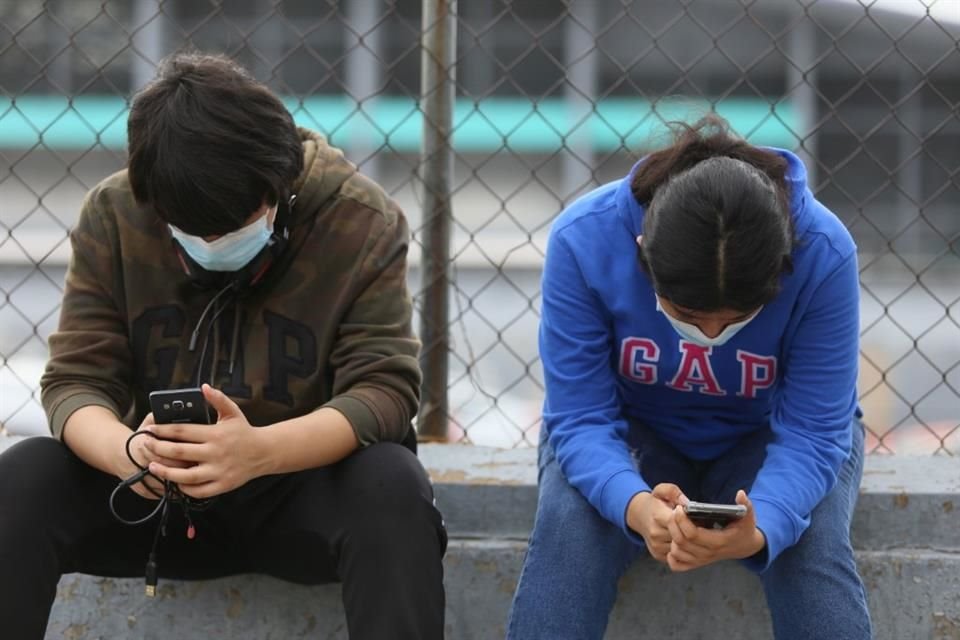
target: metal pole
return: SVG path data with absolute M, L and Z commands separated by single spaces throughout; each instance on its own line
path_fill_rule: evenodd
M 493 90 L 497 79 L 494 60 L 491 55 L 485 55 L 484 51 L 496 51 L 498 30 L 490 29 L 484 31 L 484 27 L 490 23 L 494 15 L 492 2 L 483 1 L 465 4 L 458 18 L 463 22 L 469 21 L 475 27 L 471 42 L 466 43 L 460 62 L 467 73 L 459 78 L 460 89 L 471 97 L 479 100 L 487 97 Z M 477 30 L 483 33 L 477 36 Z
M 450 281 L 451 185 L 453 168 L 452 121 L 455 92 L 456 20 L 457 0 L 423 0 L 421 87 L 421 107 L 423 114 L 423 143 L 420 169 L 423 188 L 423 213 L 424 219 L 422 269 L 422 284 L 423 298 L 420 335 L 423 342 L 421 361 L 423 380 L 418 432 L 421 440 L 441 441 L 446 439 L 448 419 L 449 285 Z
M 347 5 L 345 37 L 346 58 L 345 63 L 345 83 L 348 96 L 357 102 L 362 112 L 375 122 L 377 117 L 376 98 L 383 86 L 383 70 L 386 62 L 383 51 L 383 28 L 378 28 L 378 21 L 383 11 L 380 0 L 355 0 Z M 375 181 L 379 180 L 380 154 L 375 151 L 378 145 L 375 140 L 379 138 L 379 132 L 375 132 L 366 117 L 358 116 L 353 122 L 349 131 L 349 146 L 351 158 L 367 176 Z
M 812 21 L 805 11 L 803 18 L 790 32 L 788 47 L 789 56 L 788 67 L 788 90 L 792 91 L 792 102 L 796 111 L 799 142 L 797 154 L 803 161 L 806 167 L 808 176 L 808 183 L 815 191 L 817 172 L 817 138 L 814 126 L 817 118 L 816 73 L 814 64 L 816 53 L 816 32 Z
M 922 115 L 923 107 L 922 91 L 915 92 L 912 97 L 906 98 L 915 87 L 917 81 L 911 66 L 904 60 L 900 64 L 898 80 L 901 93 L 906 99 L 899 112 L 897 144 L 899 170 L 895 179 L 899 182 L 898 210 L 895 214 L 898 229 L 905 229 L 920 213 L 923 201 L 923 162 L 924 156 L 922 152 L 910 159 L 923 145 L 924 132 Z M 904 233 L 897 241 L 899 254 L 907 254 L 910 264 L 920 264 L 920 254 L 924 248 L 920 242 L 922 227 L 918 225 Z
M 255 54 L 256 77 L 269 85 L 273 81 L 277 68 L 277 62 L 283 54 L 284 34 L 277 16 L 275 12 L 277 8 L 272 0 L 257 0 L 256 7 L 256 17 L 250 20 L 252 25 L 263 16 L 269 14 L 270 18 L 259 25 L 251 36 L 252 44 L 251 48 Z
M 48 64 L 46 74 L 49 82 L 57 92 L 64 96 L 70 96 L 72 92 L 72 68 L 71 63 L 73 44 L 70 40 L 70 36 L 64 34 L 55 21 L 51 20 L 47 24 L 47 32 L 45 39 L 48 49 L 48 60 L 63 49 L 66 44 L 67 48 Z M 69 10 L 65 2 L 47 2 L 47 12 L 51 14 L 62 13 L 65 9 Z
M 564 55 L 567 80 L 564 90 L 568 123 L 571 128 L 566 138 L 562 158 L 562 174 L 563 184 L 560 190 L 565 207 L 593 184 L 593 151 L 589 120 L 596 101 L 598 55 L 596 39 L 597 21 L 597 3 L 589 0 L 570 3 L 564 26 Z
M 133 91 L 137 91 L 153 79 L 156 71 L 156 66 L 162 57 L 164 33 L 161 17 L 155 17 L 160 11 L 160 6 L 156 0 L 137 0 L 133 6 L 133 23 L 137 29 L 132 38 L 132 44 L 135 49 L 131 69 L 131 82 Z

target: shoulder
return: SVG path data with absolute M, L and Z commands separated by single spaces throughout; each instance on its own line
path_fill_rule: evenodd
M 347 206 L 359 210 L 364 210 L 373 218 L 373 222 L 378 223 L 386 227 L 395 227 L 404 217 L 400 207 L 385 191 L 379 184 L 367 176 L 359 172 L 355 172 L 344 182 L 338 196 Z
M 836 214 L 823 203 L 816 198 L 809 186 L 806 168 L 800 158 L 792 152 L 782 149 L 768 148 L 785 158 L 787 162 L 786 181 L 789 192 L 789 201 L 798 241 L 798 246 L 795 254 L 815 253 L 821 258 L 832 257 L 842 262 L 856 252 L 856 246 L 848 229 Z
M 131 208 L 136 204 L 128 183 L 126 170 L 121 170 L 103 179 L 88 191 L 84 199 L 77 225 L 78 231 L 96 229 L 103 230 L 116 228 L 124 210 Z
M 401 208 L 375 181 L 355 170 L 345 177 L 336 189 L 328 192 L 325 198 L 309 198 L 300 214 L 294 213 L 295 219 L 305 213 L 300 220 L 309 220 L 311 224 L 295 224 L 293 231 L 299 260 L 313 261 L 321 254 L 328 269 L 350 271 L 367 262 L 378 269 L 408 251 L 410 239 L 409 225 Z M 308 180 L 306 185 L 309 189 L 311 179 L 322 180 L 322 175 Z M 298 199 L 293 211 L 302 205 Z
M 612 231 L 618 225 L 617 206 L 617 192 L 623 180 L 618 180 L 603 185 L 580 197 L 558 215 L 551 228 L 551 242 L 561 241 L 573 247 L 584 243 L 592 244 L 605 238 L 609 239 Z
M 799 237 L 801 244 L 821 244 L 842 261 L 856 252 L 856 245 L 847 227 L 834 212 L 814 197 L 812 193 L 808 193 L 805 199 L 805 214 L 808 220 Z
M 106 217 L 130 219 L 147 217 L 146 209 L 135 200 L 129 181 L 127 171 L 123 169 L 103 179 L 88 192 L 85 199 L 84 208 L 95 214 Z M 150 217 L 155 219 L 156 215 Z
M 329 145 L 323 136 L 314 132 L 304 130 L 305 167 L 304 174 L 293 187 L 298 196 L 295 207 L 303 212 L 299 217 L 302 223 L 316 218 L 317 224 L 311 224 L 317 232 L 331 233 L 340 230 L 355 233 L 359 230 L 374 234 L 376 229 L 395 228 L 404 224 L 404 216 L 400 207 L 377 182 L 360 172 L 356 166 L 346 158 L 341 150 Z
M 114 209 L 119 205 L 133 203 L 134 199 L 131 191 L 126 168 L 104 178 L 88 191 L 84 202 L 98 210 Z
M 126 170 L 124 169 L 104 178 L 86 194 L 77 226 L 80 228 L 99 229 L 111 235 L 128 236 L 127 240 L 144 237 L 149 238 L 154 237 L 163 230 L 164 224 L 150 208 L 137 202 L 130 186 Z

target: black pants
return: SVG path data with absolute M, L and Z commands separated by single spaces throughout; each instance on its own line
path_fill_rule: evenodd
M 415 455 L 399 444 L 382 443 L 368 447 L 331 466 L 298 473 L 260 478 L 216 499 L 208 509 L 193 516 L 197 537 L 189 541 L 181 508 L 171 505 L 166 536 L 159 541 L 158 558 L 160 578 L 205 579 L 241 573 L 262 573 L 305 585 L 341 581 L 349 635 L 355 639 L 413 638 L 426 639 L 443 637 L 444 603 L 442 558 L 447 538 L 426 474 Z M 0 623 L 2 636 L 22 640 L 42 639 L 61 575 L 74 572 L 114 577 L 142 577 L 158 521 L 132 527 L 117 522 L 108 509 L 108 497 L 118 480 L 89 467 L 60 442 L 50 438 L 30 438 L 0 454 Z M 124 488 L 117 507 L 128 518 L 148 513 L 155 504 Z

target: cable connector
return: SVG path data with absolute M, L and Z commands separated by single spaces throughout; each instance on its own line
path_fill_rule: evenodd
M 147 563 L 145 573 L 146 586 L 145 587 L 145 596 L 152 598 L 156 596 L 156 588 L 158 580 L 157 570 L 157 566 L 154 555 L 151 554 Z

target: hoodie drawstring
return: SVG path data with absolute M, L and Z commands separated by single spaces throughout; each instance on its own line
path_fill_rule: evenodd
M 233 310 L 234 314 L 234 318 L 232 336 L 232 342 L 231 346 L 229 367 L 228 371 L 229 375 L 233 375 L 239 341 L 239 335 L 241 327 L 240 320 L 240 306 L 234 300 L 234 306 Z
M 189 351 L 192 352 L 196 350 L 196 344 L 200 331 L 203 326 L 204 321 L 207 315 L 221 297 L 234 288 L 232 283 L 222 289 L 208 302 L 196 324 L 191 336 L 189 347 Z M 215 323 L 215 318 L 211 323 Z
M 218 321 L 223 312 L 232 307 L 234 311 L 234 321 L 229 372 L 233 373 L 239 342 L 239 323 L 240 309 L 235 298 L 222 305 L 218 304 L 225 294 L 235 288 L 231 283 L 219 291 L 206 305 L 192 333 L 189 346 L 191 352 L 195 351 L 200 333 L 203 329 L 204 334 L 197 365 L 196 375 L 197 387 L 201 384 L 208 345 L 212 334 L 214 344 L 209 377 L 209 382 L 212 386 L 215 380 L 217 360 L 219 356 L 219 326 Z M 205 324 L 205 318 L 210 315 L 210 322 Z

